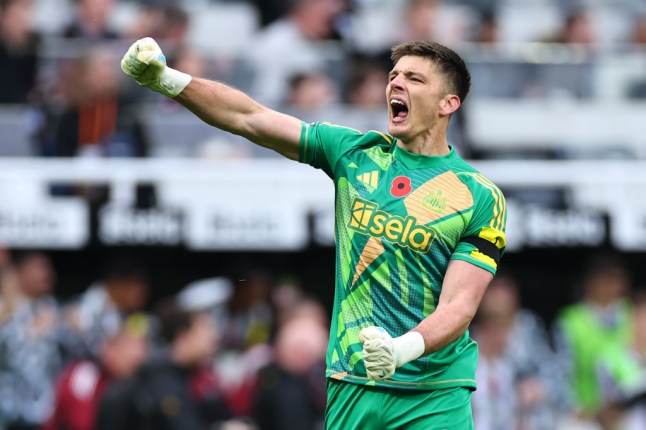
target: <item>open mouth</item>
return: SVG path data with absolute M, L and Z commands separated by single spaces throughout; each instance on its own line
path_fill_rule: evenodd
M 393 98 L 390 101 L 391 112 L 393 121 L 398 122 L 402 122 L 407 118 L 409 111 L 408 107 L 405 102 L 399 99 Z

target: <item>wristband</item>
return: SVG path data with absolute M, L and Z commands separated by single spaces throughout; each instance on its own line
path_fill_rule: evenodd
M 180 94 L 192 79 L 192 76 L 169 67 L 165 67 L 159 79 L 159 88 L 154 88 L 157 86 L 151 88 L 166 96 L 173 98 Z
M 396 367 L 399 367 L 422 356 L 425 351 L 425 342 L 423 336 L 418 331 L 411 331 L 403 335 L 395 338 L 393 338 L 393 344 L 396 355 Z

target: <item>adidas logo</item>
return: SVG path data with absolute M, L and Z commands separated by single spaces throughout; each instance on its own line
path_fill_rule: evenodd
M 376 188 L 378 184 L 379 175 L 379 171 L 375 170 L 370 172 L 361 174 L 357 176 L 357 179 L 367 185 L 373 188 Z

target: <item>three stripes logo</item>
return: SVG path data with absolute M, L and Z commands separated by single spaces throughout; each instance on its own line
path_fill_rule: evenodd
M 378 184 L 379 177 L 379 173 L 378 169 L 373 171 L 357 175 L 357 179 L 363 183 L 373 188 L 376 188 Z

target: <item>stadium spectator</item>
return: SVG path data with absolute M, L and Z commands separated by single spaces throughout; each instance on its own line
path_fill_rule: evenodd
M 0 0 L 0 81 L 7 83 L 0 92 L 0 103 L 27 103 L 37 87 L 39 68 L 39 48 L 41 41 L 41 37 L 32 24 L 32 19 L 33 0 Z
M 519 409 L 518 394 L 516 390 L 516 383 L 519 373 L 512 358 L 506 353 L 511 343 L 509 339 L 513 328 L 514 315 L 510 314 L 508 309 L 498 309 L 499 304 L 495 299 L 496 293 L 495 288 L 487 291 L 479 308 L 473 328 L 473 338 L 478 342 L 479 350 L 479 359 L 476 372 L 478 388 L 472 399 L 475 428 L 482 430 L 509 430 L 519 428 L 519 423 L 515 414 Z
M 354 117 L 352 126 L 357 129 L 364 130 L 378 130 L 382 128 L 387 116 L 385 105 L 386 97 L 384 89 L 387 84 L 387 74 L 389 69 L 384 60 L 378 57 L 354 53 L 349 61 L 348 68 L 348 76 L 345 83 L 346 87 L 343 93 L 347 113 Z
M 435 25 L 438 15 L 439 9 L 441 5 L 438 0 L 408 0 L 404 13 L 404 21 L 401 32 L 397 31 L 397 39 L 392 42 L 399 43 L 410 40 L 435 40 L 437 35 L 435 32 Z
M 233 294 L 228 303 L 228 320 L 223 328 L 223 339 L 222 348 L 237 351 L 241 351 L 258 344 L 266 344 L 269 340 L 271 333 L 274 318 L 271 306 L 270 297 L 272 282 L 272 275 L 266 270 L 262 268 L 242 269 L 240 276 L 235 276 Z
M 301 303 L 305 300 L 306 294 L 299 278 L 294 275 L 284 275 L 277 280 L 272 288 L 270 296 L 271 304 L 274 310 L 276 316 L 274 325 L 279 325 L 287 319 L 287 315 Z
M 248 59 L 254 70 L 255 76 L 251 91 L 259 100 L 275 105 L 281 102 L 288 91 L 289 79 L 296 74 L 325 70 L 329 62 L 329 53 L 341 54 L 341 50 L 324 43 L 330 41 L 334 34 L 335 19 L 343 10 L 344 5 L 342 0 L 295 0 L 290 5 L 289 13 L 260 31 L 253 39 L 251 45 L 247 51 Z M 284 55 L 288 50 L 291 55 Z
M 575 411 L 582 423 L 594 423 L 603 403 L 602 393 L 598 384 L 597 367 L 604 350 L 611 348 L 624 348 L 629 342 L 632 317 L 630 304 L 625 298 L 630 289 L 630 276 L 621 260 L 614 254 L 601 253 L 592 257 L 584 269 L 582 297 L 575 303 L 561 310 L 555 323 L 554 336 L 558 357 L 564 375 L 569 375 Z
M 302 314 L 286 320 L 279 328 L 274 345 L 272 362 L 260 370 L 254 397 L 253 418 L 262 430 L 309 430 L 322 429 L 326 399 L 325 394 L 324 363 L 328 331 L 316 317 Z
M 628 43 L 635 45 L 638 47 L 646 47 L 646 13 L 642 13 L 633 19 L 633 25 L 629 35 Z
M 104 270 L 103 278 L 89 287 L 77 300 L 69 305 L 69 312 L 73 327 L 82 340 L 84 347 L 84 353 L 95 357 L 106 336 L 110 336 L 118 330 L 130 315 L 143 311 L 146 306 L 149 293 L 149 281 L 147 271 L 140 262 L 131 255 L 123 255 L 109 259 Z
M 604 350 L 599 361 L 597 371 L 603 403 L 600 413 L 600 420 L 604 428 L 620 430 L 640 430 L 646 428 L 646 290 L 637 290 L 633 296 L 634 313 L 631 330 L 630 342 L 623 347 L 614 345 Z
M 209 124 L 244 137 L 257 144 L 320 169 L 334 179 L 336 202 L 337 269 L 334 310 L 326 366 L 328 390 L 326 425 L 329 429 L 369 428 L 376 425 L 383 428 L 442 427 L 472 428 L 471 393 L 476 387 L 477 344 L 470 338 L 467 329 L 494 274 L 505 246 L 506 201 L 497 187 L 458 156 L 446 140 L 451 115 L 458 110 L 470 90 L 470 74 L 462 58 L 449 48 L 433 42 L 413 41 L 392 48 L 393 67 L 387 88 L 390 134 L 366 132 L 324 123 L 308 123 L 265 107 L 241 92 L 221 83 L 191 76 L 166 66 L 160 46 L 150 37 L 133 42 L 121 61 L 122 70 L 141 84 L 168 97 L 174 98 Z
M 169 54 L 170 59 L 175 56 L 176 51 L 186 46 L 186 41 L 190 25 L 190 18 L 188 14 L 180 5 L 167 2 L 163 2 L 153 1 L 142 4 L 135 20 L 124 32 L 124 38 L 139 38 L 147 36 L 151 36 L 160 41 Z
M 55 404 L 53 413 L 41 430 L 94 430 L 98 428 L 98 404 L 106 388 L 114 382 L 131 376 L 142 365 L 148 354 L 148 336 L 150 329 L 150 323 L 143 314 L 133 315 L 115 332 L 110 334 L 103 339 L 97 356 L 87 358 L 73 363 L 64 371 L 57 384 Z
M 457 46 L 468 38 L 468 34 L 470 21 L 469 8 L 456 9 L 451 13 L 447 13 L 447 3 L 439 0 L 405 0 L 400 2 L 400 9 L 390 9 L 388 17 L 391 24 L 384 30 L 388 34 L 369 51 L 374 50 L 377 54 L 387 60 L 389 59 L 390 46 L 410 40 L 420 40 L 435 41 L 450 46 Z M 357 38 L 366 37 L 365 35 L 356 35 Z M 365 52 L 372 55 L 374 52 Z M 359 42 L 360 47 L 363 42 Z
M 269 342 L 274 329 L 275 318 L 270 297 L 273 280 L 270 272 L 263 268 L 248 262 L 249 266 L 235 269 L 233 293 L 227 304 L 227 317 L 222 329 L 222 343 L 216 366 L 226 398 L 236 416 L 250 416 L 257 373 L 270 359 L 270 349 Z
M 298 279 L 292 276 L 281 279 L 272 289 L 271 300 L 275 314 L 275 327 L 281 327 L 284 322 L 302 316 L 318 321 L 324 327 L 329 324 L 329 318 L 326 310 L 317 299 L 311 296 L 309 292 L 304 291 Z
M 61 63 L 61 100 L 54 100 L 47 106 L 49 121 L 46 127 L 49 132 L 42 135 L 41 146 L 44 155 L 71 157 L 77 156 L 106 157 L 141 157 L 147 154 L 147 146 L 146 137 L 138 115 L 137 107 L 129 103 L 121 89 L 119 79 L 114 68 L 115 59 L 113 53 L 106 47 L 95 46 L 80 57 Z
M 289 86 L 286 103 L 289 107 L 297 109 L 310 110 L 319 109 L 337 103 L 339 98 L 337 84 L 324 73 L 316 72 L 300 73 L 293 76 L 289 79 Z
M 633 19 L 633 26 L 628 36 L 629 49 L 646 50 L 646 13 L 643 12 Z M 646 99 L 646 79 L 644 79 L 643 74 L 629 82 L 626 94 L 627 98 L 641 100 Z
M 188 311 L 182 308 L 173 297 L 159 303 L 156 314 L 159 320 L 159 331 L 165 350 L 136 372 L 134 376 L 111 385 L 106 391 L 99 404 L 99 430 L 142 430 L 146 429 L 165 430 L 205 430 L 232 417 L 231 413 L 221 394 L 217 381 L 209 364 L 217 349 L 216 341 L 217 331 L 213 318 L 205 311 Z
M 10 249 L 0 246 L 0 327 L 4 322 L 4 321 L 10 318 L 19 300 L 19 287 L 13 262 Z
M 37 251 L 24 251 L 15 253 L 14 259 L 17 288 L 17 297 L 10 312 L 0 326 L 0 400 L 0 416 L 7 430 L 37 430 L 49 416 L 53 406 L 55 382 L 70 356 L 66 355 L 71 351 L 70 337 L 63 323 L 64 319 L 53 295 L 56 277 L 56 272 L 48 255 Z
M 388 69 L 384 63 L 378 59 L 366 58 L 357 58 L 350 61 L 350 76 L 348 80 L 347 102 L 350 106 L 358 108 L 375 109 L 383 109 L 385 101 L 385 94 L 384 89 L 387 84 L 387 75 Z
M 233 283 L 228 277 L 210 277 L 193 281 L 184 287 L 177 295 L 177 299 L 179 304 L 183 309 L 191 311 L 204 311 L 209 313 L 214 319 L 218 328 L 218 344 L 222 343 L 219 337 L 223 334 L 221 329 L 225 324 L 228 316 L 227 307 L 228 302 L 233 292 Z
M 532 311 L 521 306 L 518 282 L 515 276 L 509 272 L 497 274 L 486 292 L 478 312 L 473 330 L 474 339 L 479 342 L 481 358 L 478 363 L 477 376 L 479 388 L 473 397 L 474 409 L 474 420 L 478 429 L 492 429 L 517 428 L 529 430 L 554 430 L 561 420 L 561 415 L 569 414 L 568 401 L 568 389 L 557 365 L 542 319 Z
M 555 34 L 543 38 L 540 42 L 554 43 L 568 45 L 574 45 L 585 48 L 591 51 L 595 49 L 598 39 L 596 32 L 597 30 L 590 13 L 590 11 L 584 8 L 576 8 L 566 13 L 561 26 Z
M 475 27 L 474 35 L 470 39 L 476 43 L 494 45 L 500 42 L 500 37 L 499 18 L 493 10 L 484 10 L 478 12 L 478 21 Z
M 117 0 L 73 0 L 75 5 L 75 12 L 72 21 L 67 24 L 62 33 L 63 37 L 76 39 L 84 41 L 89 41 L 112 40 L 116 39 L 120 36 L 115 30 L 111 28 L 109 19 Z

